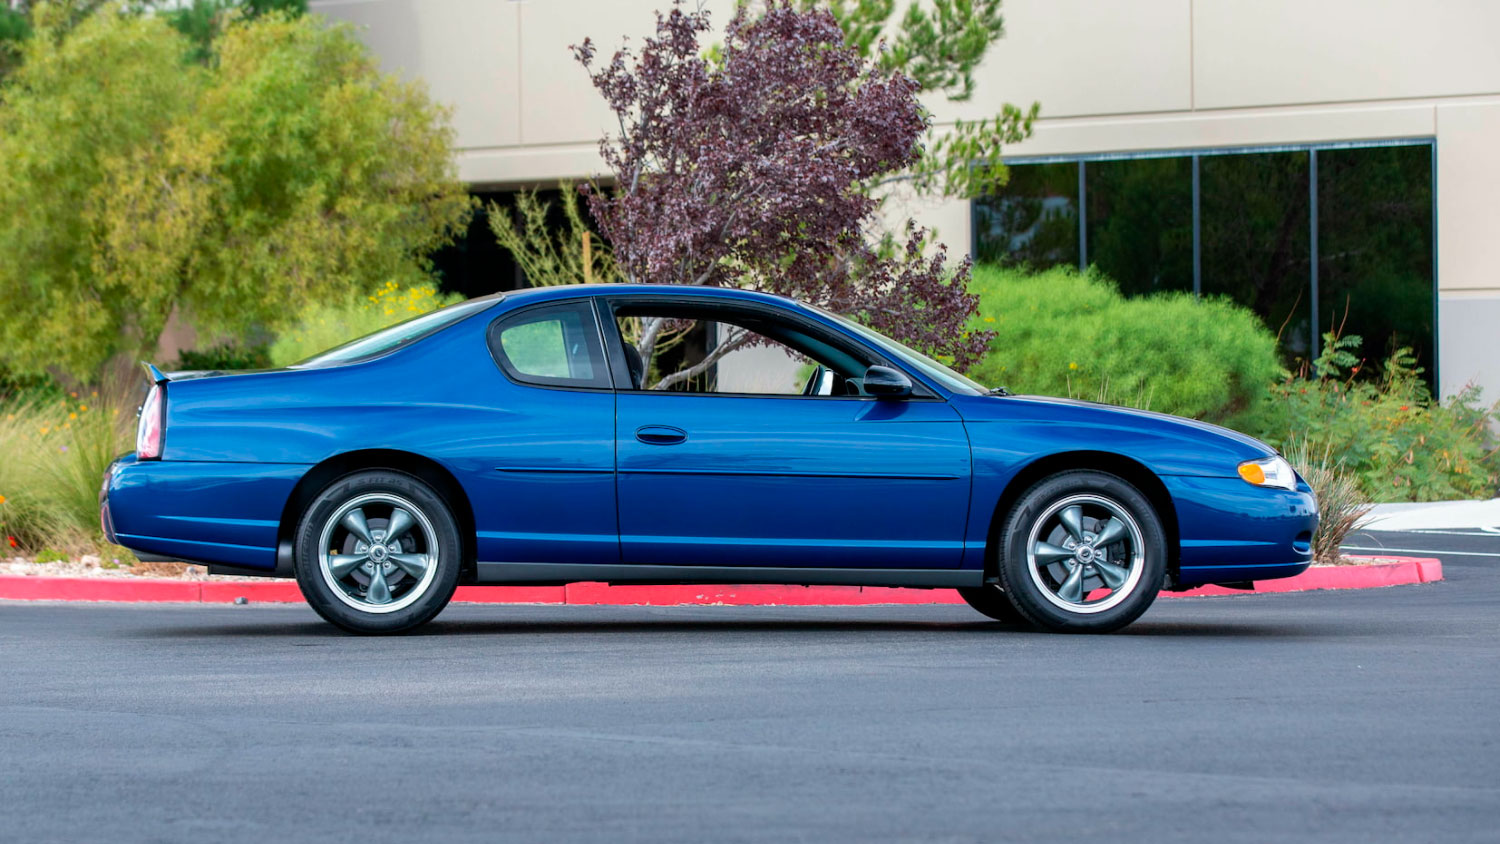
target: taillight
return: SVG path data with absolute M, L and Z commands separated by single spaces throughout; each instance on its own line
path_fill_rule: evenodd
M 136 459 L 159 459 L 162 451 L 164 422 L 164 393 L 160 384 L 152 386 L 141 409 L 136 446 Z

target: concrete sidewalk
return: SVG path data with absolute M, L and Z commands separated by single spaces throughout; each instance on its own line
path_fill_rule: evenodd
M 1472 500 L 1418 503 L 1391 503 L 1374 505 L 1368 515 L 1357 525 L 1360 529 L 1385 531 L 1466 530 L 1500 533 L 1500 498 L 1486 500 Z

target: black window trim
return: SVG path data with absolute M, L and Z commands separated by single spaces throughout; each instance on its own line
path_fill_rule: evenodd
M 509 311 L 496 317 L 486 329 L 486 343 L 493 361 L 509 381 L 520 386 L 544 389 L 585 392 L 614 392 L 616 380 L 612 360 L 601 324 L 598 311 L 591 303 L 598 296 L 581 296 L 567 299 L 548 300 Z M 508 325 L 540 312 L 563 309 L 584 312 L 593 319 L 594 326 L 593 343 L 603 365 L 590 384 L 580 384 L 577 379 L 528 375 L 517 370 L 506 357 L 499 341 L 499 335 Z

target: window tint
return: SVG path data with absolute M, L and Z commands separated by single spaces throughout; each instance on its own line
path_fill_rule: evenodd
M 507 374 L 514 380 L 546 386 L 606 388 L 610 385 L 599 340 L 594 311 L 589 303 L 569 303 L 532 308 L 497 321 L 490 331 L 490 343 L 493 354 Z

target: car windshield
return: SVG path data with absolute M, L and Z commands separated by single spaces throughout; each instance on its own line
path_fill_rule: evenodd
M 294 369 L 318 368 L 342 365 L 372 358 L 409 344 L 438 331 L 494 304 L 497 300 L 491 297 L 465 301 L 409 319 L 324 352 L 292 365 Z
M 937 361 L 863 325 L 840 315 L 818 308 L 819 312 L 833 319 L 862 338 L 941 384 L 948 389 L 963 394 L 983 395 L 989 392 L 987 388 Z

